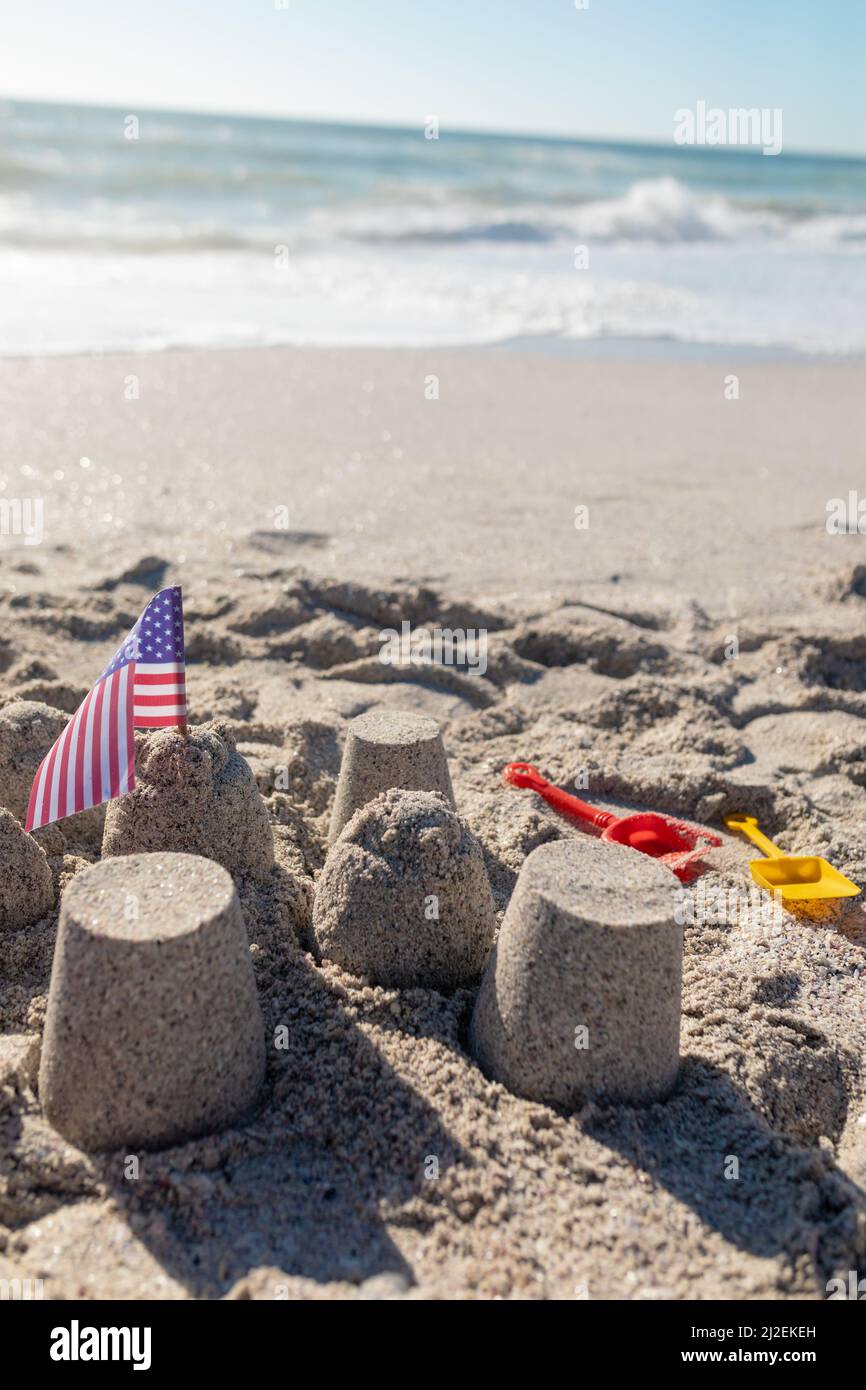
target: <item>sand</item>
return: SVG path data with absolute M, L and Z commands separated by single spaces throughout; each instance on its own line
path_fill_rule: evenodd
M 381 793 L 396 788 L 413 789 L 441 793 L 453 809 L 453 792 L 440 730 L 435 721 L 426 716 L 400 711 L 381 711 L 361 715 L 352 720 L 346 731 L 340 773 L 334 800 L 329 836 L 332 843 L 356 811 Z
M 136 786 L 132 792 L 107 804 L 101 852 L 103 858 L 146 852 L 169 851 L 211 856 L 231 872 L 263 876 L 274 866 L 273 835 L 251 768 L 237 752 L 232 730 L 215 721 L 183 732 L 173 729 L 138 733 L 136 752 Z
M 190 721 L 226 724 L 268 807 L 275 865 L 236 877 L 268 1039 L 267 1077 L 257 1112 L 241 1126 L 141 1157 L 137 1177 L 128 1177 L 122 1152 L 90 1157 L 61 1138 L 43 1117 L 33 1086 L 58 910 L 0 936 L 0 1277 L 43 1278 L 47 1298 L 824 1298 L 828 1280 L 866 1266 L 865 909 L 857 899 L 807 915 L 778 911 L 746 878 L 750 847 L 725 832 L 703 878 L 680 891 L 685 950 L 680 1075 L 669 1099 L 651 1107 L 592 1104 L 573 1114 L 518 1097 L 485 1076 L 467 1050 L 475 990 L 386 989 L 315 960 L 309 948 L 313 892 L 324 861 L 342 742 L 350 719 L 374 708 L 417 710 L 441 724 L 459 812 L 481 844 L 500 922 L 524 858 L 541 843 L 582 834 L 532 795 L 501 784 L 501 767 L 519 757 L 609 809 L 662 809 L 719 827 L 726 810 L 750 812 L 789 853 L 819 852 L 856 881 L 866 882 L 866 606 L 861 538 L 825 534 L 825 501 L 853 486 L 856 372 L 846 367 L 742 363 L 740 402 L 724 402 L 715 364 L 599 363 L 503 354 L 272 353 L 0 363 L 0 434 L 16 491 L 46 495 L 46 537 L 40 546 L 4 541 L 0 559 L 0 696 L 70 713 L 159 582 L 183 582 L 188 624 Z M 487 672 L 381 666 L 379 632 L 403 621 L 488 629 Z M 40 833 L 57 894 L 100 855 L 102 819 Z M 423 401 L 423 374 L 439 367 L 445 387 L 437 404 Z M 123 402 L 123 377 L 140 372 L 140 400 Z M 575 530 L 575 505 L 589 501 L 590 530 Z M 275 507 L 291 507 L 290 530 L 274 527 Z
M 351 973 L 377 984 L 407 989 L 420 986 L 448 993 L 459 987 L 477 984 L 496 935 L 495 911 L 480 843 L 449 806 L 443 793 L 392 788 L 359 808 L 332 844 L 316 888 L 312 930 L 318 957 L 336 962 Z
M 677 893 L 668 868 L 648 855 L 586 835 L 537 846 L 522 866 L 496 945 L 487 962 L 470 1024 L 469 1048 L 487 1074 L 517 1095 L 574 1111 L 593 1100 L 644 1105 L 667 1098 L 679 1072 L 683 926 L 674 920 Z
M 42 1110 L 55 1130 L 86 1151 L 160 1149 L 222 1129 L 252 1112 L 264 1077 L 265 1040 L 242 914 L 231 875 L 211 859 L 184 853 L 147 852 L 121 860 L 106 858 L 75 877 L 63 894 L 37 1085 Z
M 111 584 L 149 556 L 173 561 L 171 579 L 186 582 L 201 558 L 218 562 L 203 573 L 214 582 L 246 562 L 245 537 L 263 571 L 300 560 L 321 576 L 383 585 L 399 575 L 423 583 L 454 582 L 464 600 L 488 593 L 543 596 L 580 585 L 581 596 L 617 608 L 624 592 L 652 619 L 657 591 L 672 587 L 681 598 L 730 615 L 800 610 L 813 591 L 803 585 L 862 550 L 858 537 L 826 535 L 826 502 L 858 487 L 857 459 L 866 422 L 861 363 L 764 362 L 735 352 L 714 361 L 603 360 L 503 351 L 282 349 L 8 360 L 0 363 L 0 456 L 12 470 L 8 496 L 44 498 L 45 544 L 20 547 L 20 563 L 53 569 L 57 544 L 86 554 L 94 580 Z M 335 641 L 325 626 L 293 637 L 282 625 L 283 645 L 303 645 L 313 664 Z M 98 605 L 79 631 L 82 638 L 98 635 Z M 358 647 L 354 631 L 337 628 L 344 652 Z M 739 378 L 739 399 L 725 399 L 725 377 Z M 425 377 L 439 377 L 439 399 L 425 397 Z M 165 570 L 151 565 L 149 590 L 156 592 Z
M 0 931 L 14 931 L 37 921 L 52 909 L 55 899 L 53 880 L 45 854 L 33 837 L 25 833 L 18 819 L 8 810 L 0 807 Z

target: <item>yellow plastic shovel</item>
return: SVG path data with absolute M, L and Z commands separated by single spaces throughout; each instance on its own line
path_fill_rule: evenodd
M 838 898 L 858 895 L 861 889 L 823 858 L 812 856 L 786 856 L 760 830 L 754 817 L 728 815 L 723 818 L 728 829 L 741 832 L 762 849 L 769 858 L 750 861 L 750 869 L 753 880 L 767 890 L 778 893 L 785 899 L 797 900 Z

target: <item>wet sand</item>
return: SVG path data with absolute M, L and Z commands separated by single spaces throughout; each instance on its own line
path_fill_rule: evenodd
M 826 503 L 856 487 L 866 415 L 859 364 L 741 361 L 602 360 L 513 351 L 408 351 L 271 349 L 0 361 L 0 455 L 9 473 L 6 497 L 44 497 L 45 545 L 25 558 L 46 563 L 58 543 L 82 547 L 101 575 L 121 573 L 148 546 L 192 567 L 200 556 L 215 562 L 226 578 L 238 560 L 237 538 L 253 535 L 261 559 L 302 561 L 315 572 L 375 581 L 401 576 L 523 595 L 597 584 L 649 600 L 658 591 L 685 595 L 713 611 L 736 614 L 802 606 L 812 575 L 863 548 L 859 537 L 826 535 Z M 725 399 L 726 378 L 738 375 L 739 399 Z

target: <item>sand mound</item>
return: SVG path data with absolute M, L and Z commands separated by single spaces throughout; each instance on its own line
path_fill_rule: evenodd
M 495 923 L 493 903 L 479 844 L 439 793 L 392 790 L 384 793 L 355 813 L 330 851 L 318 885 L 313 916 L 313 931 L 319 952 L 356 975 L 365 976 L 380 984 L 402 987 L 423 986 L 448 992 L 477 978 L 492 943 Z
M 54 887 L 51 873 L 45 854 L 32 837 L 26 833 L 10 811 L 0 808 L 0 931 L 24 927 L 38 920 L 51 910 L 54 904 Z
M 0 800 L 22 823 L 25 818 L 33 781 L 42 760 L 68 723 L 68 715 L 39 701 L 17 700 L 0 709 Z
M 267 810 L 258 791 L 252 770 L 236 749 L 233 736 L 226 725 L 216 722 L 190 729 L 187 736 L 175 730 L 162 730 L 136 739 L 137 784 L 133 792 L 108 804 L 102 850 L 103 857 L 161 850 L 185 852 L 212 858 L 234 873 L 265 874 L 274 866 L 273 838 Z

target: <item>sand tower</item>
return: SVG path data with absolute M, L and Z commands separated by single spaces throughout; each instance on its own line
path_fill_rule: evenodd
M 371 711 L 354 718 L 348 729 L 330 827 L 330 840 L 334 841 L 356 810 L 390 788 L 397 788 L 440 792 L 451 807 L 455 805 L 449 770 L 438 724 L 429 716 L 386 709 Z
M 683 932 L 674 922 L 677 882 L 667 868 L 629 847 L 588 839 L 568 839 L 542 845 L 527 857 L 509 904 L 496 947 L 488 961 L 472 1019 L 471 1047 L 486 1073 L 518 1095 L 574 1109 L 593 1097 L 642 1104 L 661 1098 L 672 1088 L 678 1071 Z
M 63 894 L 39 1076 L 39 1098 L 49 1122 L 70 1141 L 85 1149 L 159 1148 L 224 1128 L 253 1105 L 265 1074 L 264 1031 L 240 905 L 231 875 L 212 860 L 184 853 L 137 854 L 96 864 L 75 877 Z

